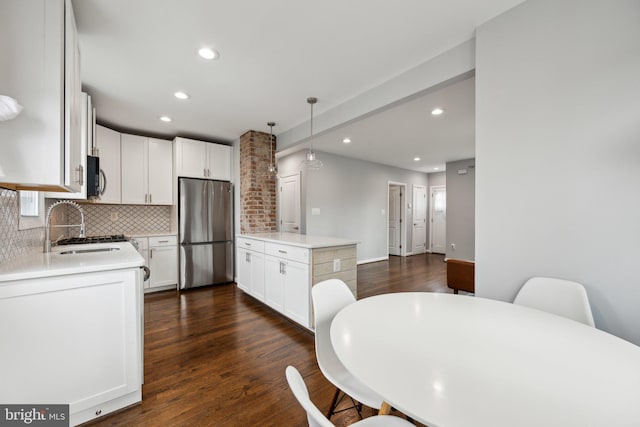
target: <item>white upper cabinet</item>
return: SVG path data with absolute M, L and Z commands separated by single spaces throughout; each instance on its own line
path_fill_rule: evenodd
M 82 138 L 82 113 L 87 107 L 82 101 L 80 66 L 80 57 L 75 20 L 70 0 L 66 0 L 65 5 L 65 65 L 64 69 L 65 81 L 64 89 L 65 93 L 64 100 L 64 163 L 65 183 L 73 192 L 81 192 L 86 176 L 86 145 L 83 152 L 82 147 L 83 142 L 86 144 L 86 138 Z
M 203 178 L 231 181 L 231 163 L 232 147 L 224 145 L 178 137 L 174 141 L 175 148 L 176 170 L 177 176 L 197 178 Z
M 172 141 L 162 140 L 134 135 L 121 134 L 121 167 L 122 175 L 121 191 L 123 204 L 136 204 L 169 205 L 173 204 L 173 183 L 172 178 L 173 174 Z
M 209 165 L 208 170 L 208 178 L 220 180 L 231 180 L 231 157 L 232 147 L 224 145 L 207 143 L 208 154 L 207 157 Z
M 49 192 L 44 195 L 48 198 L 87 200 L 87 155 L 89 155 L 94 142 L 94 125 L 95 123 L 91 97 L 82 91 L 81 96 L 81 129 L 80 154 L 79 161 L 82 171 L 80 175 L 80 191 L 76 192 Z
M 122 180 L 121 184 L 122 204 L 148 204 L 148 174 L 147 169 L 148 165 L 147 138 L 135 135 L 121 134 L 121 174 Z
M 96 133 L 95 144 L 98 150 L 100 169 L 100 187 L 102 192 L 99 202 L 109 204 L 121 204 L 121 133 L 99 125 L 96 128 Z
M 0 185 L 7 188 L 81 192 L 84 170 L 81 163 L 81 101 L 80 62 L 74 18 L 70 0 L 3 0 L 0 16 L 0 50 L 2 57 L 0 64 L 0 93 L 16 99 L 24 108 L 20 115 L 0 125 L 0 140 L 2 144 L 2 154 L 0 158 Z
M 169 205 L 173 204 L 173 145 L 172 141 L 148 138 L 148 182 L 149 204 L 164 205 Z

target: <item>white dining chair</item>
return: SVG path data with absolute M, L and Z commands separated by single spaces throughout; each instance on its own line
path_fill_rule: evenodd
M 312 427 L 334 427 L 334 424 L 326 417 L 321 412 L 310 399 L 306 385 L 298 370 L 292 366 L 286 367 L 286 376 L 288 384 L 294 395 L 306 412 L 309 426 Z M 359 421 L 349 425 L 361 427 L 406 427 L 415 425 L 401 418 L 390 415 L 376 415 Z
M 333 397 L 327 416 L 329 420 L 334 413 L 339 400 L 340 391 L 362 404 L 374 409 L 379 409 L 383 401 L 382 397 L 358 380 L 348 372 L 335 353 L 330 338 L 330 328 L 332 320 L 341 309 L 355 302 L 355 298 L 347 285 L 339 279 L 331 279 L 315 284 L 312 288 L 312 297 L 315 325 L 315 347 L 318 366 L 323 374 L 337 389 Z M 354 405 L 360 416 L 359 405 Z
M 591 309 L 585 288 L 579 283 L 571 281 L 554 278 L 544 277 L 532 277 L 522 287 L 514 299 L 514 304 L 516 304 L 538 309 L 555 314 L 595 327 Z

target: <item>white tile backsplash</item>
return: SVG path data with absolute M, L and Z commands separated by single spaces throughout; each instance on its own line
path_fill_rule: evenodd
M 119 234 L 129 235 L 164 234 L 171 232 L 171 222 L 172 206 L 114 205 L 106 205 L 82 203 L 85 218 L 86 232 L 87 236 Z M 0 188 L 0 263 L 28 252 L 42 250 L 42 244 L 44 237 L 44 227 L 25 230 L 18 230 L 18 207 L 17 192 Z M 79 223 L 80 219 L 76 209 L 68 206 L 57 207 L 52 220 L 52 224 Z M 53 240 L 64 234 L 77 235 L 78 229 L 53 228 L 51 235 Z M 50 206 L 53 201 L 47 200 L 46 209 Z
M 35 228 L 26 230 L 18 230 L 19 212 L 17 196 L 17 192 L 12 190 L 0 189 L 0 264 L 14 257 L 33 251 L 42 250 L 42 244 L 44 236 L 44 227 Z

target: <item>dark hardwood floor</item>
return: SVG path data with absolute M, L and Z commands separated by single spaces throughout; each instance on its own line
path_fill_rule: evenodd
M 323 377 L 316 364 L 312 334 L 240 291 L 234 284 L 196 289 L 178 294 L 172 291 L 145 296 L 145 380 L 142 403 L 89 424 L 97 426 L 306 426 L 306 415 L 289 390 L 284 373 L 287 364 L 295 366 L 305 379 L 313 402 L 324 412 L 329 405 L 334 391 L 333 386 Z M 446 266 L 442 255 L 424 254 L 358 266 L 358 298 L 392 292 L 416 291 L 450 292 L 446 285 Z M 337 426 L 347 426 L 358 419 L 355 411 L 349 410 L 331 418 Z

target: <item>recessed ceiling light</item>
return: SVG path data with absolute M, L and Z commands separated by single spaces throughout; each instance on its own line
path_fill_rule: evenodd
M 443 109 L 438 107 L 439 108 L 434 108 L 431 112 L 431 114 L 436 116 L 441 115 L 444 111 Z
M 434 170 L 437 171 L 441 168 L 438 167 L 434 167 Z
M 217 51 L 210 48 L 202 47 L 198 52 L 199 55 L 203 58 L 209 60 L 211 60 L 219 58 L 219 54 Z
M 182 91 L 178 91 L 174 93 L 174 95 L 175 97 L 181 100 L 185 100 L 190 98 L 190 95 Z
M 168 116 L 161 116 L 160 119 L 161 121 L 166 122 L 170 122 L 173 120 Z
M 346 144 L 347 144 L 351 143 L 351 139 L 349 138 L 345 138 L 341 141 Z
M 413 161 L 417 161 L 416 162 L 421 160 L 421 158 L 419 157 L 414 157 Z

